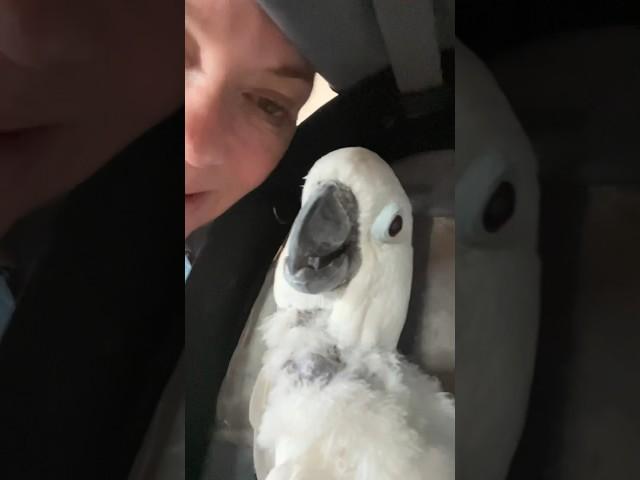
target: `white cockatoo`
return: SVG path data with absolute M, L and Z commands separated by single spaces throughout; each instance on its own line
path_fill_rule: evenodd
M 456 45 L 455 116 L 456 156 L 455 218 L 456 222 L 456 347 L 457 465 L 457 478 L 464 480 L 505 480 L 525 422 L 536 351 L 539 308 L 539 260 L 537 254 L 538 201 L 537 162 L 530 143 L 508 102 L 488 68 L 461 42 Z
M 306 177 L 301 208 L 276 266 L 273 295 L 278 309 L 263 325 L 267 351 L 251 399 L 250 420 L 255 432 L 254 459 L 258 480 L 307 480 L 453 479 L 455 475 L 455 415 L 452 397 L 443 393 L 437 380 L 420 372 L 395 351 L 407 314 L 412 277 L 412 206 L 394 172 L 379 156 L 363 148 L 345 148 L 333 152 L 318 160 Z

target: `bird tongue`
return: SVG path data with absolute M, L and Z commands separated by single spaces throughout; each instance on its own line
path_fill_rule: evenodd
M 340 286 L 347 277 L 349 264 L 347 255 L 340 255 L 332 260 L 326 265 L 320 268 L 315 268 L 312 266 L 306 266 L 295 271 L 288 268 L 286 273 L 288 281 L 293 287 L 302 292 L 314 294 L 332 290 Z
M 335 263 L 345 254 L 348 247 L 346 243 L 336 250 L 324 256 L 311 256 L 307 258 L 307 265 L 312 268 L 316 270 L 323 268 Z
M 331 290 L 342 284 L 347 277 L 349 268 L 348 247 L 355 226 L 344 206 L 356 202 L 351 192 L 335 183 L 330 182 L 320 187 L 303 205 L 292 227 L 289 243 L 289 255 L 286 261 L 285 275 L 290 284 L 298 290 L 309 293 L 318 293 Z
M 336 185 L 330 184 L 318 192 L 317 198 L 309 199 L 307 209 L 299 215 L 299 242 L 308 252 L 320 257 L 331 254 L 344 245 L 351 233 L 351 223 L 348 215 L 338 198 Z M 296 230 L 295 222 L 292 229 Z
M 348 214 L 341 202 L 341 193 L 337 184 L 329 183 L 318 190 L 318 192 L 308 200 L 299 213 L 292 227 L 290 244 L 291 266 L 293 271 L 310 266 L 317 269 L 327 265 L 334 259 L 344 253 L 345 245 L 350 237 L 353 226 Z

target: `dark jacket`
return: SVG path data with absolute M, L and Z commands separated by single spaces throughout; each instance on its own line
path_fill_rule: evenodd
M 15 314 L 0 346 L 0 479 L 126 479 L 163 389 L 176 364 L 184 343 L 184 316 L 182 292 L 183 236 L 176 224 L 182 224 L 183 182 L 182 171 L 184 116 L 183 109 L 136 140 L 90 179 L 73 190 L 63 201 L 48 242 L 19 296 Z

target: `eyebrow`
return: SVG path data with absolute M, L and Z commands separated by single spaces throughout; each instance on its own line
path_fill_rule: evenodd
M 311 69 L 304 66 L 292 65 L 283 65 L 277 67 L 268 69 L 269 72 L 277 76 L 303 80 L 312 83 L 314 78 L 314 73 Z

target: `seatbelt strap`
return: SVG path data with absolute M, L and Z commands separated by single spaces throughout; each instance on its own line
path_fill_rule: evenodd
M 0 341 L 9 324 L 15 308 L 15 300 L 9 286 L 9 271 L 0 266 Z
M 424 91 L 442 84 L 441 58 L 436 29 L 434 12 L 432 0 L 373 0 L 373 5 L 399 91 L 404 94 L 410 94 Z

